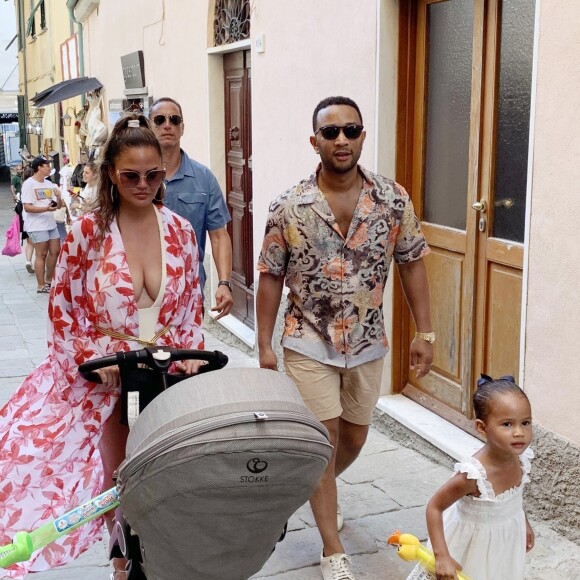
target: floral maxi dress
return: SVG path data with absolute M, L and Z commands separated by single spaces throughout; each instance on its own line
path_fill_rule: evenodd
M 480 497 L 465 496 L 444 512 L 443 518 L 445 537 L 451 556 L 463 566 L 463 572 L 473 580 L 524 580 L 526 545 L 526 524 L 523 506 L 523 491 L 525 484 L 529 482 L 529 476 L 533 451 L 528 447 L 520 457 L 522 475 L 521 484 L 496 496 L 482 464 L 473 456 L 455 465 L 455 473 L 466 473 L 468 478 L 476 480 Z M 435 580 L 435 575 L 427 572 L 418 564 L 406 580 Z
M 103 472 L 98 447 L 103 426 L 118 400 L 119 392 L 84 380 L 77 371 L 79 363 L 118 352 L 143 348 L 138 342 L 114 338 L 100 332 L 99 328 L 130 336 L 138 336 L 138 311 L 121 235 L 115 220 L 101 242 L 93 214 L 87 214 L 76 222 L 61 251 L 53 283 L 49 309 L 48 356 L 25 380 L 9 401 L 0 411 L 0 545 L 9 544 L 17 531 L 31 531 L 99 494 L 103 487 Z M 165 291 L 155 331 L 161 335 L 156 344 L 195 349 L 203 348 L 203 339 L 200 329 L 202 321 L 202 303 L 198 274 L 198 252 L 194 233 L 189 223 L 162 206 L 157 212 L 166 276 Z M 102 520 L 96 519 L 34 554 L 31 560 L 0 571 L 0 578 L 21 579 L 30 571 L 40 571 L 62 565 L 74 559 L 101 538 Z

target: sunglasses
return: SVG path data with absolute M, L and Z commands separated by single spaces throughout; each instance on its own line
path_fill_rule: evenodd
M 153 122 L 157 127 L 162 125 L 166 122 L 167 118 L 171 124 L 175 126 L 179 126 L 183 120 L 181 116 L 177 114 L 167 115 L 169 116 L 159 114 L 153 117 Z
M 315 133 L 315 136 L 319 131 L 325 140 L 333 140 L 337 139 L 341 131 L 348 140 L 352 140 L 359 139 L 365 126 L 356 124 L 348 124 L 344 126 L 338 126 L 332 125 L 320 127 Z
M 142 177 L 145 181 L 147 187 L 156 190 L 159 188 L 165 177 L 166 173 L 166 169 L 154 169 L 143 175 L 135 171 L 125 170 L 126 171 L 115 170 L 121 186 L 130 189 L 136 189 L 141 182 Z

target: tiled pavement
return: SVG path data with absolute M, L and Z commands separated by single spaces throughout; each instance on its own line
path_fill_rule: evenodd
M 348 552 L 352 557 L 352 567 L 357 579 L 390 580 L 404 579 L 412 566 L 399 559 L 394 550 L 385 546 L 385 538 L 396 528 L 414 533 L 422 539 L 426 536 L 424 508 L 431 494 L 450 474 L 449 469 L 431 461 L 419 453 L 401 446 L 373 429 L 361 456 L 339 479 L 339 495 L 345 517 L 345 525 L 341 536 Z M 46 355 L 46 317 L 48 296 L 36 293 L 34 277 L 26 272 L 22 255 L 11 259 L 0 255 L 0 405 L 4 403 L 22 380 Z M 283 580 L 319 580 L 321 576 L 317 564 L 320 554 L 320 541 L 309 506 L 302 506 L 291 519 L 287 536 L 255 578 Z M 536 545 L 529 558 L 527 580 L 580 580 L 580 547 L 566 540 L 541 523 L 532 521 L 537 535 Z M 35 580 L 107 580 L 109 576 L 105 542 L 95 546 L 75 562 L 56 570 L 30 575 Z M 230 358 L 229 367 L 257 366 L 256 359 L 230 346 L 208 333 L 206 339 L 208 350 L 223 350 Z M 13 216 L 9 193 L 5 184 L 0 184 L 0 241 L 4 241 L 4 232 Z

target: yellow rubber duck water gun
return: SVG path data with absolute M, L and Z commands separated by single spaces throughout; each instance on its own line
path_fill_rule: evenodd
M 430 572 L 435 573 L 435 558 L 433 553 L 422 545 L 416 536 L 409 534 L 401 534 L 397 529 L 388 539 L 388 544 L 397 546 L 397 553 L 404 561 L 416 561 Z M 457 576 L 459 580 L 471 580 L 468 576 L 457 570 Z

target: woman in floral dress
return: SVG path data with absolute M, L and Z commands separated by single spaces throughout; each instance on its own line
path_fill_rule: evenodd
M 76 367 L 85 361 L 154 344 L 196 349 L 203 349 L 201 291 L 199 287 L 197 243 L 190 223 L 163 207 L 164 177 L 160 147 L 144 116 L 131 115 L 118 120 L 102 153 L 98 209 L 76 221 L 62 249 L 52 285 L 49 310 L 48 357 L 29 375 L 0 413 L 0 544 L 9 543 L 17 530 L 31 531 L 114 485 L 110 475 L 123 459 L 127 432 L 119 422 L 119 374 L 116 366 L 100 370 L 102 384 L 89 383 L 80 376 Z M 70 562 L 101 537 L 102 522 L 96 519 L 34 554 L 31 560 L 1 572 L 0 577 L 21 579 L 30 571 L 45 570 Z M 187 361 L 176 366 L 183 372 L 194 374 L 201 361 Z M 112 578 L 120 580 L 126 576 L 116 571 Z

